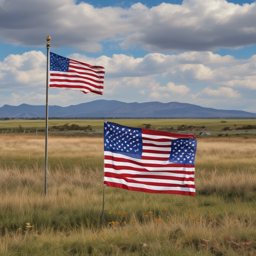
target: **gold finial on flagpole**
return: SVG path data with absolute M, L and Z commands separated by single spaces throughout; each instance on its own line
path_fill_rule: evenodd
M 47 42 L 46 46 L 49 47 L 50 47 L 50 43 L 49 43 L 51 39 L 51 37 L 49 36 L 46 38 Z

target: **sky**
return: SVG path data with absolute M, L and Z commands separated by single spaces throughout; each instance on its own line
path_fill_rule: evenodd
M 67 106 L 102 99 L 129 102 L 148 102 L 157 101 L 165 103 L 170 102 L 188 103 L 210 108 L 242 110 L 256 113 L 256 2 L 248 0 L 171 0 L 163 2 L 159 0 L 138 1 L 98 0 L 80 1 L 70 0 L 0 0 L 0 107 L 6 104 L 17 106 L 23 103 L 37 105 L 45 105 L 46 91 L 46 37 L 51 36 L 51 51 L 60 55 L 94 65 L 105 66 L 104 95 L 88 94 L 67 90 L 49 89 L 49 105 Z

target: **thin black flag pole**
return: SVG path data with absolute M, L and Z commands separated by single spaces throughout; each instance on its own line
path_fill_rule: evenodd
M 48 152 L 48 147 L 47 149 L 48 143 L 48 100 L 49 82 L 49 74 L 50 54 L 50 43 L 51 37 L 49 36 L 46 38 L 47 42 L 46 46 L 47 50 L 47 64 L 46 81 L 46 121 L 45 138 L 45 196 L 47 193 L 47 170 Z

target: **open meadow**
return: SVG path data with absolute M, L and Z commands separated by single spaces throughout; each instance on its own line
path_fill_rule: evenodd
M 122 125 L 136 127 L 173 132 L 193 134 L 199 136 L 200 132 L 209 133 L 211 137 L 219 137 L 226 136 L 248 138 L 256 138 L 256 119 L 108 119 L 109 122 L 114 122 Z M 104 119 L 49 119 L 49 134 L 53 135 L 72 136 L 85 136 L 102 135 L 103 129 Z M 28 119 L 12 119 L 8 120 L 0 120 L 0 134 L 24 133 L 45 135 L 45 120 L 35 119 L 30 120 Z
M 38 134 L 22 134 L 0 133 L 0 140 L 0 244 L 0 255 L 147 255 L 252 255 L 256 255 L 256 136 L 240 137 L 229 136 L 217 137 L 197 137 L 198 145 L 196 157 L 196 170 L 195 175 L 196 197 L 176 195 L 152 194 L 130 191 L 109 187 L 105 187 L 105 220 L 103 228 L 101 223 L 103 188 L 103 135 L 91 136 L 72 136 L 50 135 L 48 142 L 48 188 L 46 197 L 44 193 L 44 156 L 45 136 Z M 219 120 L 217 124 L 226 125 Z M 240 120 L 235 120 L 238 127 Z M 255 120 L 247 123 L 255 124 Z M 155 125 L 151 119 L 151 125 Z

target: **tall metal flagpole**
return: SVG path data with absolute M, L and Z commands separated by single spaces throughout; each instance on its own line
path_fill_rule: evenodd
M 51 37 L 49 36 L 46 38 L 47 42 L 46 46 L 47 48 L 47 64 L 46 81 L 46 122 L 45 139 L 45 196 L 47 193 L 47 167 L 48 153 L 47 149 L 48 141 L 48 95 L 49 83 L 49 79 L 50 55 L 50 43 Z
M 105 190 L 105 186 L 107 185 L 103 184 L 103 198 L 102 211 L 102 228 L 104 228 L 104 202 Z
M 104 205 L 105 191 L 105 187 L 106 185 L 104 183 L 104 170 L 105 164 L 103 161 L 103 197 L 102 212 L 102 228 L 104 228 Z M 104 120 L 104 123 L 106 123 L 106 120 Z M 103 134 L 104 132 L 104 126 L 103 128 Z M 105 157 L 104 160 L 105 162 Z

